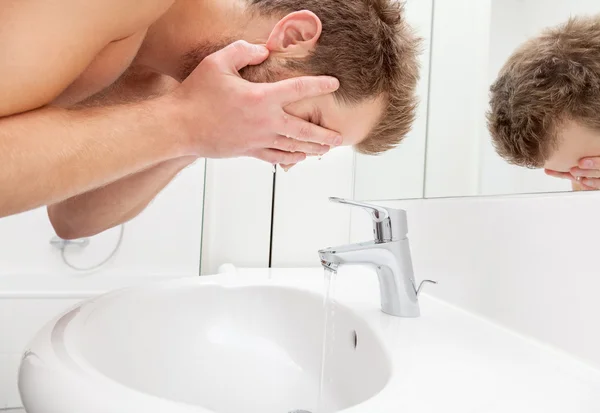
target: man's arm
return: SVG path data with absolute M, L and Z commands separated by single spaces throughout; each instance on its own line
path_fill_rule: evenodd
M 57 235 L 64 239 L 71 239 L 92 236 L 130 220 L 139 215 L 182 169 L 194 162 L 197 158 L 193 156 L 187 156 L 166 161 L 148 169 L 123 178 L 115 182 L 52 205 L 48 206 L 48 215 Z M 132 69 L 118 82 L 105 91 L 96 95 L 77 105 L 81 108 L 120 104 L 145 100 L 164 95 L 174 90 L 180 84 L 172 79 L 139 69 Z
M 191 156 L 170 160 L 101 188 L 76 196 L 48 207 L 48 215 L 57 234 L 64 239 L 72 239 L 95 235 L 101 232 L 132 219 L 142 212 L 156 195 L 165 188 L 172 179 L 183 169 L 194 162 L 198 158 Z
M 108 44 L 143 30 L 168 9 L 173 0 L 90 0 L 83 3 L 77 0 L 67 0 L 60 2 L 5 0 L 0 12 L 0 217 L 28 210 L 105 184 L 121 177 L 179 155 L 176 137 L 172 136 L 169 111 L 150 104 L 77 111 L 45 107 L 66 89 Z
M 0 217 L 59 202 L 76 195 L 99 187 L 171 159 L 186 155 L 186 145 L 183 141 L 184 133 L 176 127 L 180 123 L 174 110 L 157 99 L 135 104 L 78 110 L 47 108 L 0 119 L 0 212 Z

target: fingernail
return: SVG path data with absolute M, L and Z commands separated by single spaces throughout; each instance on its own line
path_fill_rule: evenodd
M 339 146 L 343 143 L 343 139 L 342 136 L 337 136 L 334 140 L 333 142 L 334 146 Z
M 584 185 L 591 187 L 595 187 L 595 185 L 593 181 L 588 179 L 586 179 L 582 181 Z
M 267 47 L 260 45 L 254 45 L 255 52 L 258 54 L 264 54 L 269 52 L 267 51 L 269 51 Z
M 591 160 L 587 160 L 583 162 L 583 166 L 587 168 L 593 168 L 594 166 L 594 162 Z
M 338 88 L 340 84 L 339 85 L 339 80 L 338 80 L 334 78 L 330 80 L 330 88 L 334 89 Z

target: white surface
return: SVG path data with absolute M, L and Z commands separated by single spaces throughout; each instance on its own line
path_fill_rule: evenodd
M 430 58 L 430 48 L 433 4 L 433 0 L 407 0 L 406 5 L 406 19 L 415 30 L 418 36 L 423 39 L 422 52 L 419 59 L 421 70 L 417 93 L 419 100 L 419 106 L 416 120 L 411 131 L 399 147 L 376 157 L 356 154 L 355 165 L 355 182 L 354 197 L 359 200 L 376 199 L 395 199 L 422 198 L 424 194 L 424 176 L 425 154 L 427 135 L 427 122 Z
M 437 200 L 398 201 L 381 204 L 407 209 L 413 262 L 416 279 L 436 279 L 441 283 L 427 288 L 428 292 L 446 301 L 495 321 L 513 330 L 559 348 L 600 368 L 600 329 L 598 319 L 600 314 L 598 248 L 600 194 L 594 193 L 567 194 Z M 371 238 L 371 226 L 367 219 L 356 218 L 353 222 L 353 241 L 362 241 Z
M 182 172 L 139 217 L 127 224 L 122 246 L 116 257 L 100 271 L 89 276 L 97 278 L 110 274 L 191 276 L 199 273 L 204 183 L 204 161 L 202 160 Z M 58 281 L 78 274 L 64 265 L 60 257 L 60 252 L 48 244 L 54 233 L 46 215 L 45 209 L 38 209 L 21 215 L 0 219 L 0 280 L 5 276 L 37 274 L 41 278 L 47 277 Z M 74 264 L 82 266 L 92 266 L 105 259 L 115 245 L 119 231 L 118 227 L 92 238 L 89 246 L 82 250 L 74 248 L 67 251 L 67 256 Z
M 434 12 L 432 45 L 430 94 L 428 120 L 429 128 L 427 144 L 425 197 L 464 196 L 478 194 L 479 151 L 479 143 L 485 122 L 485 113 L 487 101 L 487 70 L 489 59 L 489 31 L 491 7 L 491 0 L 440 0 L 434 2 Z
M 207 167 L 207 181 L 202 256 L 202 274 L 214 274 L 222 264 L 231 262 L 248 267 L 264 267 L 268 266 L 271 219 L 272 189 L 273 177 L 271 165 L 255 159 L 239 158 L 241 159 L 209 160 Z
M 333 196 L 351 199 L 353 184 L 353 149 L 346 147 L 334 149 L 320 160 L 313 158 L 309 159 L 286 172 L 279 171 L 277 176 L 272 267 L 302 267 L 319 265 L 318 250 L 326 246 L 347 243 L 349 238 L 350 208 L 330 203 L 327 198 Z M 238 261 L 230 261 L 239 266 Z
M 115 293 L 87 304 L 50 324 L 39 334 L 27 353 L 21 372 L 20 384 L 29 413 L 80 412 L 209 412 L 193 403 L 217 402 L 217 412 L 247 411 L 253 405 L 260 410 L 277 398 L 277 391 L 265 399 L 261 385 L 272 382 L 277 388 L 290 384 L 296 368 L 317 367 L 313 360 L 318 354 L 319 329 L 320 299 L 308 291 L 321 292 L 323 287 L 322 269 L 274 271 L 262 270 L 238 271 L 238 275 L 196 278 Z M 335 346 L 348 347 L 353 328 L 358 332 L 357 353 L 337 351 L 340 365 L 332 383 L 334 397 L 364 397 L 378 390 L 372 378 L 381 378 L 382 361 L 391 356 L 391 377 L 381 392 L 365 402 L 342 411 L 349 413 L 388 413 L 392 411 L 409 411 L 414 413 L 463 412 L 492 413 L 562 413 L 566 412 L 591 413 L 600 410 L 600 372 L 565 355 L 541 346 L 433 299 L 423 298 L 421 303 L 423 315 L 417 319 L 401 319 L 388 316 L 380 311 L 377 277 L 358 267 L 339 272 L 336 289 L 339 318 Z M 232 371 L 217 368 L 225 364 L 242 373 L 240 377 L 228 377 Z M 373 363 L 361 364 L 363 351 L 369 354 Z M 369 378 L 360 375 L 370 369 L 381 372 Z M 208 360 L 198 347 L 212 348 Z M 367 386 L 373 387 L 345 393 L 356 385 Z M 202 307 L 209 304 L 217 311 L 205 312 Z M 172 366 L 168 377 L 164 376 L 165 366 Z M 214 288 L 215 281 L 229 288 Z M 376 348 L 378 340 L 384 343 L 381 351 Z M 136 340 L 122 340 L 132 333 Z M 283 360 L 297 363 L 288 367 Z M 205 385 L 212 391 L 203 395 Z M 201 366 L 204 362 L 209 366 L 205 372 Z M 306 388 L 298 386 L 298 395 Z M 237 387 L 247 379 L 243 389 Z

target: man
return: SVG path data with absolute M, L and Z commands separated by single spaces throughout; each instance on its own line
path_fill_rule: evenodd
M 291 165 L 304 159 L 307 154 L 323 154 L 332 146 L 355 145 L 359 152 L 377 154 L 393 147 L 407 134 L 415 114 L 415 92 L 418 75 L 417 55 L 419 43 L 404 20 L 402 6 L 394 0 L 224 0 L 178 0 L 173 3 L 156 0 L 125 4 L 120 0 L 61 3 L 60 7 L 48 2 L 21 2 L 12 0 L 0 15 L 0 46 L 5 58 L 0 58 L 0 117 L 0 162 L 19 165 L 0 172 L 0 216 L 46 204 L 57 234 L 65 239 L 93 235 L 137 216 L 178 172 L 199 157 L 253 156 L 275 163 Z M 292 82 L 266 83 L 301 76 L 332 75 L 320 83 L 312 77 Z M 263 46 L 240 43 L 225 47 L 236 39 Z M 243 78 L 260 84 L 245 83 L 236 76 L 238 71 Z M 13 116 L 44 105 L 48 107 Z
M 496 82 L 491 88 L 491 109 L 488 115 L 489 127 L 497 152 L 511 164 L 532 168 L 545 168 L 548 175 L 571 180 L 575 190 L 600 190 L 600 98 L 600 16 L 572 18 L 565 24 L 546 30 L 539 36 L 528 41 L 513 54 L 502 70 Z

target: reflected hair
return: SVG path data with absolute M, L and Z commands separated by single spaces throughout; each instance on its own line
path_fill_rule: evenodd
M 558 148 L 560 128 L 567 122 L 573 121 L 590 128 L 600 129 L 600 15 L 570 18 L 565 24 L 547 29 L 539 36 L 526 42 L 510 57 L 490 90 L 490 108 L 487 114 L 488 127 L 496 152 L 509 163 L 529 168 L 541 168 Z

